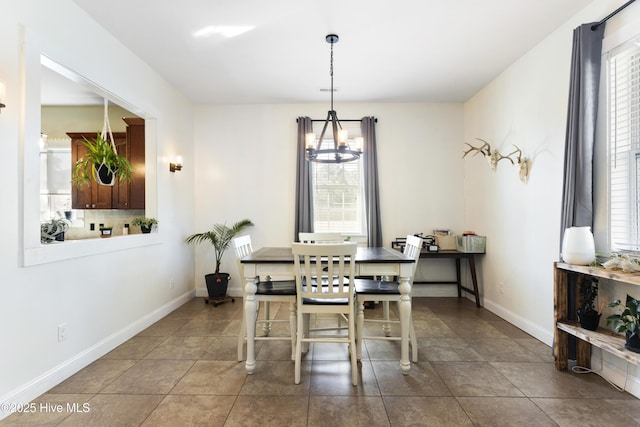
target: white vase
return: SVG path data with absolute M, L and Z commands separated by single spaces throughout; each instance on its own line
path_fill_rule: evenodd
M 582 265 L 588 265 L 595 260 L 595 247 L 594 238 L 588 226 L 583 227 L 571 227 L 566 229 L 563 237 L 562 254 L 563 261 L 569 264 Z

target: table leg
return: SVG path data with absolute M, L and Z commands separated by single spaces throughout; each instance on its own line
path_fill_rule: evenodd
M 401 335 L 401 350 L 400 367 L 403 374 L 407 375 L 411 368 L 409 357 L 409 335 L 411 316 L 411 288 L 410 279 L 407 277 L 399 277 L 399 290 L 401 294 L 401 299 L 399 303 L 399 312 Z
M 257 309 L 257 303 L 255 294 L 257 290 L 256 278 L 246 277 L 244 309 L 246 328 L 246 338 L 247 354 L 245 367 L 248 374 L 254 374 L 256 365 L 255 354 L 255 332 Z
M 460 258 L 455 258 L 456 279 L 458 295 L 459 298 L 462 297 L 462 290 L 461 271 L 461 267 Z
M 468 259 L 473 287 L 475 295 L 476 304 L 477 308 L 480 308 L 481 306 L 479 298 L 479 294 L 477 278 L 475 264 L 475 259 L 473 255 L 469 255 Z

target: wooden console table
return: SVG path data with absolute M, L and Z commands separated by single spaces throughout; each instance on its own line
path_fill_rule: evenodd
M 455 250 L 442 250 L 435 252 L 431 252 L 425 249 L 421 250 L 420 258 L 432 259 L 443 258 L 455 259 L 456 277 L 456 281 L 414 281 L 414 284 L 456 284 L 458 289 L 458 297 L 462 297 L 462 289 L 475 296 L 476 305 L 479 309 L 481 306 L 479 298 L 478 283 L 475 265 L 475 253 L 469 253 L 459 252 Z M 473 286 L 473 290 L 466 287 L 462 286 L 461 275 L 461 259 L 466 259 L 468 262 Z
M 591 351 L 591 344 L 639 366 L 640 364 L 640 354 L 624 350 L 625 337 L 603 328 L 599 328 L 595 331 L 591 331 L 581 328 L 578 322 L 567 320 L 570 312 L 575 312 L 580 301 L 576 301 L 576 307 L 568 308 L 568 289 L 570 285 L 570 276 L 575 276 L 576 295 L 580 295 L 578 289 L 581 282 L 588 278 L 599 278 L 608 279 L 624 283 L 640 286 L 640 274 L 613 272 L 602 269 L 585 266 L 579 266 L 556 262 L 554 266 L 554 321 L 555 325 L 554 342 L 554 356 L 556 369 L 565 371 L 568 367 L 568 344 L 569 334 L 578 337 L 576 345 L 576 362 L 578 366 L 590 367 Z

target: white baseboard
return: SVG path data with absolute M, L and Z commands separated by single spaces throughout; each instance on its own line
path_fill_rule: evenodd
M 500 317 L 549 346 L 552 346 L 553 342 L 553 331 L 547 330 L 535 324 L 498 304 L 485 298 L 482 303 L 483 307 Z
M 179 307 L 194 297 L 194 291 L 191 290 L 178 297 L 100 341 L 94 345 L 81 352 L 18 388 L 0 397 L 0 420 L 10 415 L 5 409 L 30 402 L 82 369 L 95 361 Z

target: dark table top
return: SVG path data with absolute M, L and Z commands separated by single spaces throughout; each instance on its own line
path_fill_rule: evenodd
M 356 255 L 356 263 L 365 263 L 369 262 L 382 263 L 410 263 L 414 262 L 413 258 L 407 256 L 398 251 L 382 247 L 358 247 Z M 291 247 L 263 247 L 241 259 L 241 263 L 293 263 L 293 257 Z

